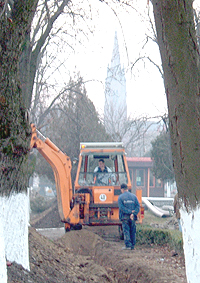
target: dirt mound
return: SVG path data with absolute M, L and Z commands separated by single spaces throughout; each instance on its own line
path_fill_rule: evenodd
M 106 241 L 98 235 L 98 231 L 103 232 L 98 228 L 95 234 L 91 231 L 96 227 L 88 227 L 79 231 L 72 231 L 65 234 L 54 242 L 39 234 L 34 228 L 30 227 L 29 232 L 30 266 L 31 272 L 25 270 L 14 262 L 8 269 L 8 283 L 29 282 L 40 283 L 44 281 L 49 283 L 80 282 L 109 282 L 157 283 L 162 283 L 166 282 L 175 283 L 186 283 L 184 264 L 183 259 L 178 255 L 175 256 L 167 247 L 158 247 L 152 246 L 145 247 L 137 246 L 135 250 L 131 251 L 122 251 L 123 241 L 118 242 Z M 109 232 L 109 227 L 107 227 L 106 234 L 110 233 Z M 114 229 L 110 229 L 111 234 Z
M 86 227 L 80 231 L 71 231 L 56 241 L 61 243 L 76 254 L 83 255 L 88 255 L 100 266 L 104 267 L 115 282 L 154 283 L 162 283 L 166 282 L 175 283 L 186 282 L 184 265 L 184 261 L 182 257 L 176 254 L 167 247 L 151 246 L 145 247 L 137 246 L 134 251 L 122 251 L 123 241 L 117 242 L 103 240 L 98 234 L 98 232 L 102 233 L 105 228 L 105 234 L 108 236 L 110 229 L 110 233 L 117 232 L 116 227 Z M 93 233 L 96 229 L 97 234 Z
M 100 246 L 104 247 L 105 245 L 106 247 L 106 241 L 96 234 L 92 232 L 85 229 L 84 229 L 77 231 L 75 230 L 65 234 L 62 238 L 59 239 L 55 242 L 62 244 L 70 250 L 75 254 L 86 255 L 86 256 L 90 255 L 92 256 L 98 248 Z
M 96 264 L 90 257 L 86 256 L 76 255 L 71 252 L 70 249 L 62 245 L 62 243 L 54 243 L 36 232 L 35 228 L 29 228 L 29 238 L 30 260 L 30 267 L 31 271 L 29 272 L 25 270 L 20 266 L 14 263 L 8 268 L 8 283 L 29 282 L 37 283 L 46 282 L 50 283 L 71 282 L 114 282 L 108 274 L 105 268 Z
M 50 283 L 79 282 L 86 282 L 147 283 L 186 283 L 184 260 L 181 256 L 170 250 L 167 246 L 163 247 L 154 245 L 150 246 L 136 246 L 135 250 L 131 251 L 123 251 L 124 242 L 119 240 L 117 226 L 85 227 L 81 230 L 77 231 L 64 232 L 63 225 L 60 221 L 56 202 L 51 208 L 31 220 L 31 225 L 37 228 L 55 228 L 36 231 L 33 227 L 30 227 L 29 234 L 30 272 L 25 270 L 14 262 L 8 269 L 8 283 L 28 282 L 37 283 L 46 282 Z M 40 234 L 45 231 L 46 238 Z M 52 237 L 53 232 L 57 236 Z

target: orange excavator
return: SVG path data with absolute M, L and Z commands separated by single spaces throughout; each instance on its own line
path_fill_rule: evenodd
M 71 172 L 72 164 L 70 158 L 57 147 L 49 138 L 45 138 L 36 128 L 35 124 L 31 124 L 32 131 L 31 148 L 36 148 L 51 166 L 53 170 L 56 185 L 58 209 L 61 220 L 65 226 L 65 231 L 72 229 L 81 229 L 83 225 L 95 226 L 100 225 L 118 225 L 120 234 L 122 230 L 119 218 L 118 197 L 121 192 L 120 187 L 121 183 L 126 183 L 131 192 L 131 184 L 125 151 L 121 142 L 88 142 L 80 144 L 80 150 L 78 166 L 74 187 L 72 188 Z M 136 194 L 140 203 L 141 208 L 139 213 L 137 222 L 141 223 L 144 216 L 144 208 L 142 205 L 142 191 L 137 189 Z M 106 164 L 107 172 L 102 173 L 97 170 L 100 159 Z

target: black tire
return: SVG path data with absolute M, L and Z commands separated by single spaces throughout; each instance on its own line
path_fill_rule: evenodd
M 76 225 L 71 224 L 71 230 L 81 230 L 82 229 L 82 225 L 80 224 L 74 224 Z
M 120 240 L 124 240 L 124 235 L 123 230 L 121 225 L 118 226 L 119 236 Z
M 65 233 L 70 232 L 71 229 L 69 228 L 65 228 Z
M 82 225 L 80 224 L 74 224 L 76 225 L 71 224 L 70 227 L 71 228 L 67 228 L 63 227 L 65 228 L 65 233 L 70 232 L 72 230 L 81 230 L 82 229 Z

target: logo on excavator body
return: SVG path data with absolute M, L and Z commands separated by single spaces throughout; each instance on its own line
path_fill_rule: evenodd
M 106 201 L 107 197 L 105 194 L 101 194 L 99 197 L 100 201 Z

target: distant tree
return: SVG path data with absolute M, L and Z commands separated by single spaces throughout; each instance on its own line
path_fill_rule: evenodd
M 109 110 L 104 118 L 104 123 L 106 127 L 106 131 L 112 139 L 113 141 L 118 142 L 122 142 L 129 156 L 139 156 L 143 155 L 144 151 L 144 137 L 148 130 L 152 124 L 151 122 L 148 122 L 146 117 L 133 118 L 129 117 L 124 117 L 124 112 L 126 107 L 117 107 L 113 105 L 115 103 L 109 103 Z
M 63 12 L 65 7 L 69 4 L 70 0 L 55 1 L 53 2 L 40 0 L 36 10 L 35 16 L 32 27 L 32 32 L 26 33 L 24 39 L 22 47 L 22 52 L 20 60 L 20 78 L 21 82 L 22 92 L 23 99 L 27 108 L 30 108 L 32 98 L 32 94 L 35 77 L 38 66 L 39 61 L 43 53 L 46 48 L 52 34 L 53 26 L 58 18 Z
M 40 126 L 48 137 L 64 152 L 72 159 L 79 156 L 80 142 L 111 141 L 110 137 L 106 132 L 92 101 L 87 96 L 86 90 L 84 86 L 82 77 L 78 75 L 77 82 L 71 79 L 65 92 L 63 89 L 61 96 L 54 107 L 48 110 L 43 129 L 41 123 Z M 52 181 L 54 178 L 52 172 L 49 166 L 46 166 L 46 162 L 43 158 L 38 156 L 39 163 L 37 167 L 37 173 L 47 175 Z M 73 179 L 75 173 L 73 171 Z
M 53 1 L 39 0 L 31 28 L 31 32 L 25 34 L 20 61 L 20 76 L 22 92 L 22 95 L 25 102 L 25 106 L 29 109 L 31 105 L 34 85 L 37 72 L 42 64 L 44 72 L 44 64 L 46 67 L 45 73 L 48 69 L 48 76 L 57 69 L 64 64 L 62 55 L 62 60 L 60 60 L 58 55 L 63 48 L 70 50 L 74 48 L 70 45 L 72 41 L 71 38 L 75 37 L 75 34 L 79 32 L 83 34 L 87 35 L 86 27 L 83 23 L 90 17 L 90 13 L 84 10 L 81 5 L 76 4 L 69 0 L 57 0 Z M 85 28 L 85 31 L 76 29 L 76 24 L 81 20 L 82 22 L 82 28 Z M 48 84 L 42 79 L 40 87 L 43 87 Z M 50 51 L 49 45 L 51 45 L 54 52 Z M 44 73 L 41 75 L 40 70 L 40 80 Z M 50 67 L 53 70 L 49 72 Z
M 170 136 L 169 132 L 163 132 L 158 136 L 157 136 L 155 140 L 151 142 L 152 146 L 151 153 L 151 157 L 154 161 L 153 166 L 153 172 L 156 178 L 164 181 L 169 180 L 174 180 L 174 173 L 172 160 L 171 145 Z

